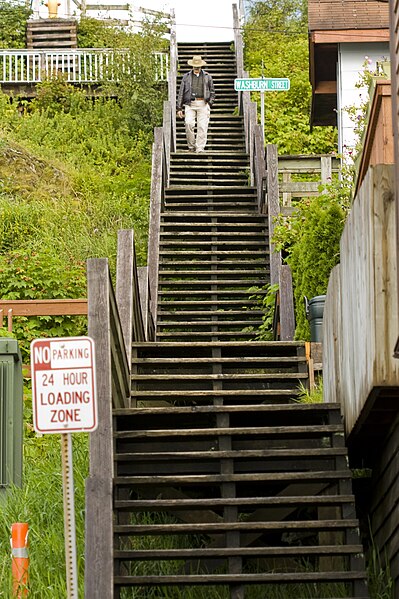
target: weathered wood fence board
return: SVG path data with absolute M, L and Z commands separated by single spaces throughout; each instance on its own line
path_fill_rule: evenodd
M 90 435 L 90 464 L 89 477 L 86 482 L 86 553 L 85 584 L 85 596 L 100 599 L 99 588 L 105 597 L 114 598 L 113 571 L 113 506 L 112 495 L 113 473 L 112 402 L 111 326 L 110 324 L 111 314 L 109 299 L 111 283 L 106 259 L 88 260 L 87 274 L 88 278 L 89 334 L 95 341 L 97 371 L 96 375 L 98 400 L 98 429 Z
M 140 304 L 138 276 L 135 256 L 133 231 L 123 230 L 118 234 L 117 295 L 114 294 L 107 259 L 93 259 L 88 261 L 87 267 L 88 289 L 88 332 L 95 342 L 96 362 L 96 376 L 98 399 L 98 429 L 90 435 L 90 466 L 89 477 L 86 482 L 86 545 L 85 596 L 101 599 L 114 596 L 113 572 L 113 487 L 114 465 L 113 428 L 113 409 L 130 407 L 131 389 L 131 355 L 132 341 L 144 341 L 144 330 Z
M 330 279 L 324 315 L 324 349 L 323 358 L 325 382 L 324 387 L 326 401 L 342 401 L 347 433 L 351 432 L 375 387 L 399 386 L 399 362 L 392 357 L 397 335 L 398 326 L 397 305 L 395 215 L 393 196 L 393 166 L 380 165 L 370 169 L 356 198 L 342 235 L 340 249 L 341 263 L 334 271 Z

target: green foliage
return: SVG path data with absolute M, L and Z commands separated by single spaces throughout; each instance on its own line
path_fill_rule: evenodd
M 10 251 L 0 256 L 0 291 L 2 299 L 15 300 L 81 298 L 86 296 L 85 267 L 83 263 L 73 263 L 64 257 L 53 253 L 49 248 L 38 252 Z M 13 333 L 19 342 L 24 361 L 29 360 L 29 348 L 32 340 L 39 337 L 48 337 L 71 336 L 84 334 L 86 327 L 85 319 L 76 317 L 44 316 L 40 317 L 17 317 L 13 319 Z
M 68 113 L 72 111 L 77 114 L 79 110 L 83 110 L 86 96 L 83 91 L 75 88 L 67 83 L 65 74 L 59 73 L 50 79 L 46 79 L 36 86 L 36 96 L 31 105 L 31 109 L 39 111 L 49 117 L 55 116 L 55 114 L 63 112 Z
M 78 47 L 85 48 L 121 48 L 126 46 L 128 35 L 123 29 L 116 27 L 113 21 L 100 20 L 89 17 L 84 17 L 79 20 L 78 24 L 77 35 Z
M 293 215 L 289 217 L 282 217 L 275 229 L 275 236 L 276 248 L 285 251 L 287 264 L 291 267 L 293 279 L 296 317 L 296 339 L 310 339 L 310 332 L 304 305 L 304 296 L 311 298 L 326 293 L 330 273 L 332 269 L 339 261 L 339 244 L 346 216 L 346 212 L 340 200 L 336 199 L 343 193 L 340 183 L 334 187 L 333 183 L 328 191 L 313 198 L 299 201 Z
M 26 24 L 31 12 L 24 0 L 3 0 L 0 4 L 0 48 L 17 49 L 26 47 Z
M 300 0 L 269 0 L 265 2 L 255 2 L 248 21 L 244 29 L 245 49 L 245 63 L 251 77 L 288 77 L 291 82 L 290 92 L 269 92 L 265 94 L 265 139 L 267 143 L 276 143 L 280 154 L 298 154 L 329 153 L 336 149 L 337 136 L 336 129 L 331 127 L 314 127 L 311 132 L 309 125 L 311 90 L 308 72 L 308 38 L 306 22 L 306 4 Z M 259 104 L 260 94 L 252 94 Z
M 370 595 L 373 599 L 394 599 L 394 582 L 390 573 L 388 560 L 386 554 L 383 559 L 372 539 L 372 544 L 369 550 L 367 567 L 368 581 L 368 587 Z
M 30 565 L 29 572 L 29 597 L 40 599 L 60 599 L 66 597 L 66 585 L 63 516 L 63 500 L 61 466 L 61 448 L 59 435 L 36 436 L 32 429 L 31 399 L 29 390 L 25 389 L 24 483 L 23 488 L 11 487 L 2 503 L 0 511 L 0 545 L 3 549 L 9 547 L 10 527 L 13 522 L 27 522 L 29 526 Z M 79 596 L 84 596 L 84 493 L 85 479 L 88 474 L 88 451 L 87 434 L 73 435 L 73 448 L 77 549 L 79 577 Z M 10 551 L 2 550 L 0 554 L 0 597 L 7 599 L 12 596 L 11 585 L 11 566 Z
M 259 304 L 259 309 L 263 310 L 262 323 L 259 327 L 256 338 L 256 340 L 265 341 L 269 341 L 273 340 L 273 326 L 274 314 L 276 295 L 278 291 L 278 284 L 273 285 L 267 285 L 261 288 L 257 287 L 251 287 L 248 291 L 254 295 L 249 296 L 251 300 L 255 300 Z
M 315 381 L 315 385 L 313 389 L 309 389 L 305 387 L 301 382 L 299 388 L 298 399 L 298 403 L 323 403 L 323 380 L 321 376 Z
M 89 257 L 108 256 L 114 265 L 116 249 L 116 233 L 119 228 L 134 228 L 136 233 L 137 253 L 140 263 L 145 262 L 150 182 L 150 152 L 151 136 L 139 130 L 132 130 L 129 109 L 115 100 L 102 98 L 94 101 L 82 97 L 82 92 L 71 90 L 68 110 L 61 109 L 54 99 L 51 85 L 46 82 L 40 90 L 41 94 L 29 113 L 19 116 L 16 107 L 0 98 L 0 127 L 3 123 L 9 130 L 0 135 L 0 197 L 1 232 L 0 252 L 15 247 L 52 248 L 61 254 L 83 260 Z M 56 84 L 57 90 L 67 84 Z

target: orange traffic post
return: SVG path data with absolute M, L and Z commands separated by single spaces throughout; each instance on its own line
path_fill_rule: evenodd
M 13 597 L 20 599 L 28 595 L 28 570 L 29 566 L 28 543 L 28 536 L 29 528 L 27 523 L 14 523 L 11 527 L 12 568 L 13 590 Z

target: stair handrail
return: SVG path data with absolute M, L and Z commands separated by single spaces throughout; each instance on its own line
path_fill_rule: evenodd
M 241 31 L 241 23 L 243 19 L 240 9 L 236 4 L 232 4 L 233 12 L 234 45 L 235 48 L 236 68 L 238 78 L 244 78 L 248 77 L 248 72 L 244 70 L 244 48 L 243 39 Z M 249 144 L 248 133 L 249 125 L 250 103 L 250 92 L 240 92 L 238 95 L 238 112 L 244 119 L 244 127 L 245 135 L 246 151 L 249 152 Z
M 158 278 L 159 262 L 159 245 L 160 233 L 161 213 L 164 207 L 165 191 L 169 184 L 169 176 L 170 154 L 173 148 L 174 143 L 173 126 L 175 111 L 175 106 L 169 101 L 164 101 L 163 126 L 154 128 L 154 138 L 152 154 L 152 167 L 150 201 L 150 215 L 148 249 L 148 281 L 150 297 L 150 313 L 152 320 L 151 326 L 153 331 L 156 331 L 157 317 Z
M 171 105 L 172 113 L 172 132 L 170 148 L 172 152 L 176 152 L 176 112 L 177 80 L 178 54 L 176 32 L 176 26 L 175 9 L 171 8 L 170 13 L 171 22 L 170 29 L 170 57 L 169 64 L 168 87 L 168 99 Z
M 261 199 L 260 211 L 268 215 L 269 250 L 270 268 L 270 285 L 278 284 L 278 292 L 276 296 L 275 311 L 278 317 L 278 322 L 274 327 L 274 333 L 276 337 L 283 341 L 293 340 L 295 333 L 295 319 L 293 291 L 291 268 L 283 263 L 281 251 L 276 251 L 273 239 L 276 222 L 280 214 L 279 187 L 278 168 L 278 152 L 276 144 L 267 144 L 265 152 L 265 170 L 266 176 L 264 180 L 265 186 Z M 261 126 L 258 135 L 262 136 Z M 263 136 L 262 138 L 262 148 L 263 146 Z
M 146 306 L 141 304 L 139 277 L 136 256 L 134 238 L 134 231 L 131 229 L 118 231 L 117 273 L 116 278 L 116 298 L 123 335 L 128 366 L 130 371 L 132 352 L 132 343 L 145 341 L 146 336 L 144 326 L 143 308 Z
M 106 258 L 89 259 L 87 263 L 88 297 L 88 334 L 94 340 L 96 364 L 96 381 L 98 401 L 98 428 L 90 436 L 89 445 L 90 459 L 89 476 L 86 482 L 86 544 L 85 597 L 113 597 L 113 490 L 114 462 L 112 421 L 114 408 L 131 407 L 131 360 L 131 342 L 142 340 L 144 332 L 140 310 L 140 299 L 138 295 L 138 280 L 134 248 L 133 231 L 121 231 L 118 236 L 117 293 L 114 292 L 108 261 Z

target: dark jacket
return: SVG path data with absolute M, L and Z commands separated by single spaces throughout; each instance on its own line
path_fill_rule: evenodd
M 191 77 L 192 71 L 190 71 L 184 75 L 180 87 L 177 102 L 177 110 L 182 110 L 183 105 L 189 104 L 192 100 L 191 87 Z M 203 77 L 204 87 L 203 98 L 211 107 L 215 99 L 215 91 L 212 76 L 207 72 L 202 69 Z

